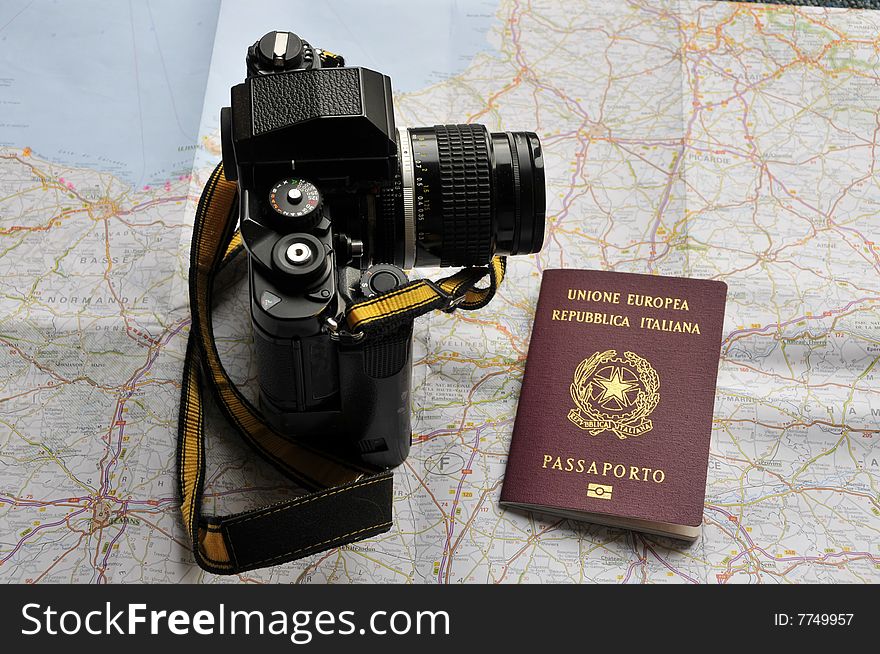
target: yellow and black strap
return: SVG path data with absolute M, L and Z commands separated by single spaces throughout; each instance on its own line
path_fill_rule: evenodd
M 192 320 L 183 374 L 177 457 L 181 510 L 196 562 L 207 571 L 225 575 L 282 563 L 387 531 L 392 523 L 392 471 L 366 468 L 331 456 L 270 428 L 257 409 L 240 393 L 224 370 L 214 341 L 211 312 L 214 278 L 223 265 L 242 250 L 241 239 L 235 229 L 236 183 L 225 180 L 221 163 L 213 172 L 200 198 L 194 225 L 189 276 L 189 288 Z M 201 510 L 205 471 L 204 402 L 203 385 L 207 386 L 232 425 L 259 454 L 308 493 L 258 509 L 227 516 L 203 516 Z M 504 274 L 504 259 L 496 258 L 488 268 L 468 268 L 437 282 L 419 280 L 351 306 L 346 318 L 349 331 L 381 339 L 386 329 L 434 309 L 481 308 L 491 299 Z M 488 273 L 489 287 L 477 288 L 475 284 Z
M 479 309 L 486 305 L 492 298 L 505 273 L 506 261 L 505 257 L 495 257 L 488 266 L 467 268 L 437 282 L 424 279 L 414 281 L 390 291 L 354 304 L 349 309 L 347 315 L 348 328 L 353 332 L 377 330 L 404 320 L 411 320 L 434 309 L 452 310 L 456 308 Z M 488 274 L 489 285 L 480 289 L 475 285 Z

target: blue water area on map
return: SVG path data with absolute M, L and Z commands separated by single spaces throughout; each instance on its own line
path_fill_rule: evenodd
M 251 0 L 224 0 L 218 27 L 209 86 L 205 106 L 207 114 L 229 103 L 229 87 L 241 81 L 245 73 L 243 59 L 246 49 L 265 33 L 274 29 L 292 30 L 313 45 L 344 55 L 347 65 L 371 68 L 391 76 L 394 91 L 415 91 L 462 71 L 477 53 L 491 49 L 486 35 L 496 19 L 498 0 L 375 0 L 368 2 L 361 0 L 306 1 L 274 0 L 256 3 Z
M 189 172 L 196 149 L 203 108 L 210 128 L 221 106 L 228 104 L 230 86 L 243 80 L 245 50 L 265 32 L 275 29 L 291 29 L 316 46 L 344 54 L 349 64 L 369 67 L 391 75 L 396 91 L 414 91 L 463 70 L 477 53 L 488 48 L 487 33 L 495 18 L 498 0 L 385 0 L 366 2 L 356 0 L 310 1 L 268 0 L 218 0 L 78 0 L 1 0 L 0 5 L 0 146 L 30 147 L 36 156 L 57 162 L 110 172 L 138 188 Z
M 196 144 L 219 7 L 218 0 L 141 0 L 128 2 L 83 0 L 68 2 L 4 0 L 0 4 L 0 146 L 31 147 L 35 155 L 62 163 L 109 171 L 138 188 L 190 169 Z

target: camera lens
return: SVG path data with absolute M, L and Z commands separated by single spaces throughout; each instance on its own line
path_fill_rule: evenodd
M 400 171 L 394 185 L 381 190 L 374 251 L 377 260 L 393 263 L 406 269 L 417 266 L 464 266 L 486 264 L 494 254 L 511 255 L 538 252 L 544 243 L 545 197 L 543 160 L 539 138 L 531 132 L 490 132 L 481 124 L 464 124 L 398 129 Z

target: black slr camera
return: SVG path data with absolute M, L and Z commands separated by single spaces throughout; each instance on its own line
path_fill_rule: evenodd
M 544 238 L 545 190 L 541 146 L 534 132 L 489 132 L 480 124 L 404 128 L 395 127 L 390 77 L 366 68 L 346 67 L 340 56 L 315 48 L 289 31 L 267 33 L 247 51 L 247 80 L 231 89 L 231 106 L 221 110 L 222 151 L 226 178 L 238 182 L 240 231 L 248 255 L 249 283 L 261 410 L 269 423 L 281 433 L 383 468 L 398 465 L 406 458 L 410 448 L 411 321 L 376 337 L 346 331 L 345 315 L 352 304 L 408 284 L 404 270 L 419 266 L 475 266 L 488 264 L 493 256 L 538 253 Z

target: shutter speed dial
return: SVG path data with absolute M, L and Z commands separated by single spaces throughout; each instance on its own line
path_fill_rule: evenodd
M 319 191 L 311 182 L 297 178 L 289 178 L 280 181 L 274 185 L 270 192 L 269 203 L 271 207 L 277 214 L 294 220 L 297 227 L 302 228 L 316 225 L 321 220 L 321 196 Z

